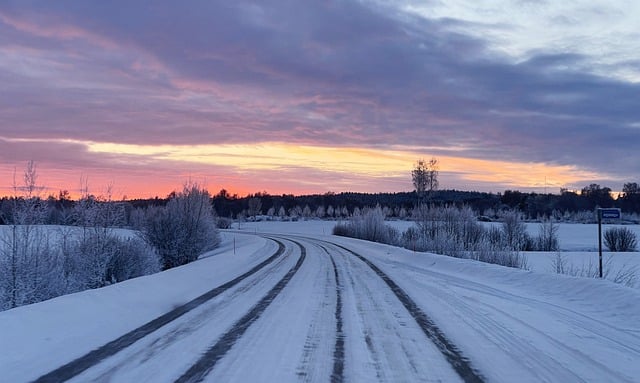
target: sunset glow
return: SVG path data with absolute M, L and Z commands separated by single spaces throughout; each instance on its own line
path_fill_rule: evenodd
M 240 195 L 261 191 L 276 193 L 322 193 L 335 190 L 331 185 L 341 185 L 340 191 L 412 191 L 410 172 L 417 158 L 421 156 L 419 148 L 373 149 L 309 146 L 270 142 L 247 145 L 144 145 L 84 142 L 75 144 L 86 145 L 87 152 L 124 160 L 122 165 L 140 164 L 140 170 L 121 174 L 97 170 L 92 171 L 90 176 L 96 195 L 108 186 L 115 187 L 116 192 L 131 198 L 163 196 L 188 179 L 206 184 L 214 192 L 223 188 Z M 547 188 L 552 191 L 586 178 L 599 178 L 598 174 L 585 172 L 571 166 L 556 166 L 537 163 L 525 163 L 483 160 L 451 156 L 439 156 L 442 183 L 452 185 L 463 183 L 471 190 L 484 190 L 497 183 L 508 189 L 534 189 Z M 74 174 L 46 167 L 39 172 L 48 192 L 54 194 L 61 190 L 69 190 L 74 194 L 84 173 Z M 159 163 L 168 170 L 158 169 L 150 174 L 143 170 L 147 164 L 152 168 Z M 293 180 L 281 179 L 283 173 Z M 19 183 L 21 174 L 18 168 L 17 178 Z M 384 185 L 394 185 L 390 189 Z
M 36 161 L 45 194 L 66 190 L 76 194 L 81 176 L 88 179 L 96 194 L 111 184 L 117 195 L 130 198 L 164 196 L 189 179 L 205 183 L 212 193 L 225 189 L 240 196 L 260 191 L 299 194 L 349 191 L 388 192 L 413 190 L 410 173 L 416 159 L 436 157 L 439 161 L 441 188 L 501 192 L 507 189 L 557 193 L 561 187 L 578 190 L 594 182 L 620 191 L 623 183 L 640 181 L 640 170 L 635 161 L 640 140 L 640 71 L 637 66 L 640 41 L 636 35 L 640 6 L 625 2 L 519 3 L 485 0 L 472 5 L 456 0 L 431 6 L 360 1 L 287 3 L 207 2 L 190 8 L 175 2 L 68 4 L 44 1 L 32 3 L 10 2 L 0 6 L 0 195 L 12 194 L 28 161 Z M 567 22 L 570 14 L 585 22 Z

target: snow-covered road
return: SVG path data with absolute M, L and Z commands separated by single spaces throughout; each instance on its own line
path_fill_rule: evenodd
M 229 234 L 255 243 L 245 255 L 220 254 L 188 266 L 195 278 L 205 267 L 215 271 L 213 286 L 184 294 L 191 299 L 154 315 L 157 309 L 149 309 L 127 325 L 104 328 L 105 334 L 86 341 L 79 340 L 97 328 L 64 329 L 66 339 L 75 337 L 78 344 L 76 351 L 62 350 L 59 344 L 26 334 L 29 325 L 17 326 L 13 321 L 20 317 L 38 323 L 32 316 L 55 309 L 55 300 L 0 314 L 0 330 L 5 323 L 26 333 L 0 334 L 1 342 L 30 342 L 37 350 L 21 347 L 22 356 L 0 356 L 0 381 L 44 381 L 157 382 L 194 381 L 217 382 L 464 382 L 639 382 L 640 376 L 640 297 L 636 290 L 619 287 L 606 282 L 545 275 L 427 254 L 418 256 L 401 249 L 338 237 L 263 233 L 263 237 Z M 115 339 L 129 336 L 136 338 L 108 355 L 89 356 Z M 94 291 L 60 298 L 58 308 L 63 309 L 86 294 L 102 295 Z M 153 275 L 132 283 L 131 287 L 153 292 Z M 171 320 L 149 329 L 149 323 L 172 312 Z M 65 321 L 49 324 L 50 331 L 62 330 Z M 83 367 L 69 370 L 69 365 L 85 357 Z M 179 282 L 190 274 L 183 271 L 172 283 Z M 8 343 L 0 343 L 0 352 L 10 351 Z M 61 351 L 47 361 L 36 360 Z M 590 297 L 600 290 L 602 297 Z M 96 315 L 112 315 L 107 310 Z

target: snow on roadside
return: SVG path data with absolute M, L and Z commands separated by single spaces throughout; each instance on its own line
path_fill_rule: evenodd
M 397 282 L 434 321 L 473 363 L 489 381 L 520 382 L 559 381 L 585 381 L 632 382 L 640 375 L 639 354 L 640 344 L 640 291 L 615 284 L 606 280 L 540 273 L 426 253 L 415 253 L 402 249 L 350 239 L 337 239 L 366 256 Z
M 567 269 L 586 272 L 590 269 L 596 272 L 598 267 L 597 236 L 597 225 L 591 224 L 580 224 L 560 223 L 558 233 L 562 256 L 566 262 Z M 308 221 L 284 222 L 277 221 L 241 223 L 240 230 L 250 233 L 287 233 L 316 236 L 329 235 L 338 221 L 318 220 L 310 220 Z M 608 277 L 610 280 L 627 270 L 636 271 L 637 279 L 634 284 L 636 288 L 640 288 L 640 252 L 609 252 L 604 247 L 603 252 L 603 262 L 606 268 L 610 269 Z M 529 270 L 544 273 L 556 273 L 553 264 L 557 252 L 524 252 L 527 258 Z M 385 222 L 401 231 L 403 231 L 415 224 L 410 221 L 396 221 Z M 527 223 L 527 231 L 533 236 L 537 235 L 540 224 L 536 223 Z M 635 233 L 640 241 L 640 225 L 623 225 Z M 610 227 L 618 227 L 622 225 L 604 225 L 603 231 Z M 496 222 L 484 223 L 484 225 L 501 225 Z
M 420 268 L 486 285 L 505 291 L 510 291 L 525 297 L 555 303 L 564 307 L 569 307 L 605 322 L 621 328 L 627 328 L 640 334 L 640 291 L 616 284 L 610 281 L 590 278 L 583 278 L 516 269 L 491 264 L 428 253 L 415 253 L 406 249 L 347 238 L 332 237 L 328 240 L 347 245 L 367 256 L 383 270 L 398 278 L 404 268 Z
M 6 311 L 0 313 L 0 370 L 7 381 L 21 381 L 30 380 L 113 339 L 218 285 L 231 279 L 258 263 L 275 250 L 275 245 L 259 237 L 222 231 L 222 246 L 199 261 L 185 266 L 150 276 L 141 277 L 103 288 L 60 297 L 51 300 Z M 640 290 L 628 288 L 606 281 L 513 269 L 472 261 L 425 253 L 416 253 L 400 248 L 329 235 L 335 221 L 309 221 L 305 222 L 263 222 L 243 224 L 240 228 L 249 234 L 280 233 L 302 234 L 345 244 L 369 258 L 398 282 L 412 296 L 420 296 L 420 288 L 411 285 L 411 280 L 403 277 L 409 272 L 424 270 L 444 276 L 479 284 L 520 297 L 562 307 L 599 322 L 636 334 L 640 333 Z M 575 226 L 568 231 L 579 230 Z
M 132 279 L 106 287 L 58 297 L 47 301 L 0 312 L 0 369 L 3 373 L 3 380 L 14 382 L 32 380 L 45 373 L 96 348 L 223 283 L 246 271 L 263 260 L 277 249 L 275 244 L 260 237 L 231 233 L 223 233 L 221 246 L 197 262 L 156 274 Z

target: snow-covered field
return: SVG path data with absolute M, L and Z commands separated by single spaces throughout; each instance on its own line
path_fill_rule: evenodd
M 484 382 L 637 382 L 640 375 L 640 290 L 596 279 L 572 277 L 551 273 L 551 254 L 529 254 L 530 272 L 403 249 L 330 235 L 334 221 L 243 223 L 238 229 L 222 233 L 222 247 L 197 262 L 151 276 L 141 277 L 108 287 L 65 296 L 0 313 L 0 381 L 15 382 L 31 381 L 95 349 L 251 269 L 272 255 L 278 246 L 266 237 L 274 237 L 287 244 L 285 254 L 252 276 L 75 377 L 73 381 L 177 381 L 209 348 L 218 353 L 218 364 L 202 377 L 206 381 L 324 382 L 329 381 L 474 381 L 460 378 L 434 341 L 420 329 L 414 317 L 375 272 L 338 244 L 365 257 L 396 282 L 459 351 Z M 575 262 L 586 256 L 595 256 L 593 225 L 561 225 L 560 246 Z M 288 274 L 290 279 L 267 305 L 237 336 L 228 332 L 246 319 L 257 302 L 280 284 Z M 613 258 L 637 263 L 638 254 L 615 254 Z M 232 339 L 229 350 L 219 353 L 217 339 Z M 298 242 L 306 249 L 306 259 L 296 245 L 285 238 Z

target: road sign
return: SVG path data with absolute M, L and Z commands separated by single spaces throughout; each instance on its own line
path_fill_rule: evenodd
M 598 211 L 600 215 L 600 218 L 605 219 L 620 219 L 621 217 L 621 210 L 618 208 L 599 208 Z
M 602 247 L 602 219 L 621 219 L 621 209 L 617 208 L 597 208 L 598 216 L 598 231 L 599 253 L 599 277 L 602 278 L 603 276 Z

